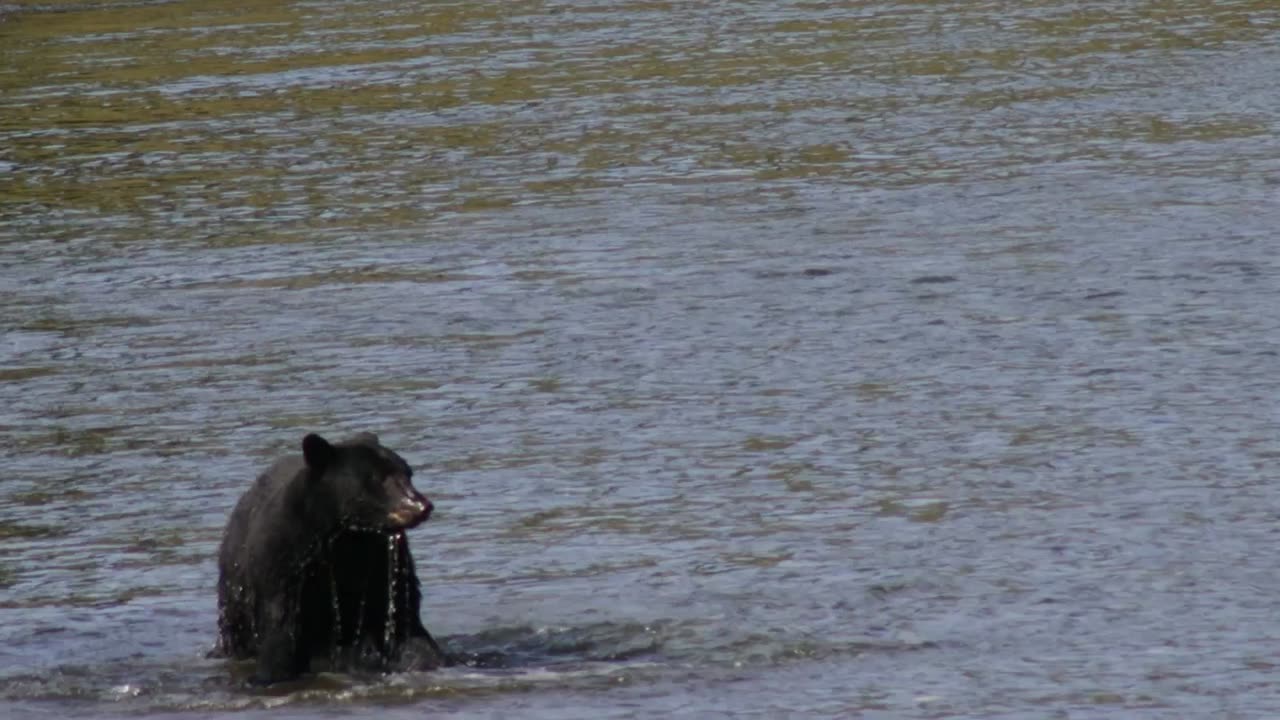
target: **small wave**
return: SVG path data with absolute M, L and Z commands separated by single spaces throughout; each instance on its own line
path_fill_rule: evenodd
M 710 678 L 748 666 L 771 667 L 840 656 L 922 650 L 933 644 L 913 639 L 885 640 L 871 637 L 815 638 L 783 629 L 749 630 L 727 636 L 712 622 L 687 619 L 644 622 L 602 622 L 573 626 L 507 626 L 440 638 L 456 664 L 436 671 L 392 673 L 318 673 L 267 688 L 252 688 L 245 684 L 253 663 L 202 658 L 132 660 L 126 663 L 62 666 L 44 672 L 6 678 L 0 684 L 0 701 L 54 703 L 68 711 L 89 704 L 94 715 L 180 712 L 231 713 L 295 706 L 302 708 L 340 704 L 404 704 L 433 699 L 460 701 L 506 694 L 546 691 L 599 691 L 622 684 L 655 683 L 697 674 Z
M 296 704 L 308 705 L 357 702 L 404 702 L 435 696 L 451 697 L 535 690 L 541 687 L 589 686 L 615 682 L 621 672 L 630 675 L 660 666 L 662 626 L 637 623 L 601 623 L 578 627 L 515 626 L 441 638 L 457 664 L 434 672 L 378 673 L 317 673 L 300 680 L 265 688 L 249 688 L 245 682 L 253 663 L 195 657 L 188 659 L 161 659 L 90 665 L 64 665 L 40 672 L 7 677 L 0 684 L 0 701 L 57 701 L 65 707 L 89 702 L 100 716 L 105 708 L 118 713 L 182 711 L 240 711 Z

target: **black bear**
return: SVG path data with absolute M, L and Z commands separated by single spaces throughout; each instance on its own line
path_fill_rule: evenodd
M 241 498 L 230 516 L 219 552 L 219 639 L 214 655 L 257 660 L 255 681 L 264 684 L 291 679 L 322 665 L 330 669 L 405 670 L 430 669 L 445 663 L 444 654 L 420 621 L 421 589 L 404 531 L 426 521 L 434 506 L 412 486 L 412 469 L 399 455 L 381 445 L 375 435 L 367 433 L 333 444 L 313 433 L 302 440 L 302 455 L 282 458 L 268 468 Z

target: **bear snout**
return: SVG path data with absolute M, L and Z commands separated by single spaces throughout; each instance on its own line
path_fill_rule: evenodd
M 415 492 L 410 495 L 403 497 L 399 504 L 390 514 L 389 518 L 392 525 L 400 529 L 410 529 L 426 521 L 434 508 L 433 504 L 421 494 Z

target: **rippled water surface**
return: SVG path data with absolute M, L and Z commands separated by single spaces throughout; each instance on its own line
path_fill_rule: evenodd
M 1280 222 L 1280 9 L 1270 0 L 898 2 L 594 0 L 428 3 L 394 0 L 86 2 L 0 4 L 0 716 L 471 717 L 1261 718 L 1280 714 L 1277 544 L 1280 539 L 1280 289 L 1275 239 Z M 370 677 L 322 675 L 286 688 L 246 689 L 241 668 L 204 656 L 215 639 L 215 549 L 230 508 L 257 472 L 312 430 L 339 436 L 370 429 L 409 460 L 438 513 L 410 536 L 425 589 L 425 625 L 457 651 L 505 653 L 512 667 Z

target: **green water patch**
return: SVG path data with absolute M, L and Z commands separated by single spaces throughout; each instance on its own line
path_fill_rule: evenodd
M 331 415 L 312 413 L 277 414 L 263 420 L 270 428 L 285 430 L 289 429 L 301 431 L 331 426 L 334 419 Z
M 786 449 L 794 444 L 795 440 L 789 438 L 757 436 L 752 436 L 743 441 L 741 445 L 743 450 L 750 452 L 766 452 Z
M 904 389 L 898 385 L 886 382 L 870 381 L 866 381 L 855 384 L 852 388 L 854 396 L 860 400 L 865 402 L 884 401 L 900 399 L 905 393 Z
M 0 540 L 9 540 L 16 539 L 20 540 L 43 539 L 62 537 L 70 534 L 70 529 L 62 526 L 27 523 L 5 520 L 0 520 Z
M 824 472 L 812 463 L 806 462 L 775 463 L 768 468 L 768 479 L 781 483 L 787 491 L 803 493 L 829 489 L 830 473 Z
M 45 427 L 20 437 L 14 443 L 25 451 L 46 452 L 71 457 L 79 457 L 104 454 L 115 449 L 123 441 L 121 433 L 129 429 L 122 426 L 104 426 L 84 428 L 74 428 L 60 425 Z M 96 407 L 60 407 L 59 412 L 65 417 L 96 412 Z
M 1206 142 L 1271 135 L 1271 118 L 1231 116 L 1184 118 L 1152 115 L 1117 117 L 1109 129 L 1103 129 L 1102 135 L 1117 138 L 1133 138 L 1155 143 L 1170 143 L 1187 141 Z
M 53 375 L 59 372 L 58 368 L 35 366 L 19 367 L 0 368 L 0 383 L 15 382 L 20 382 L 25 380 Z
M 537 392 L 544 393 L 554 393 L 558 392 L 562 389 L 563 383 L 562 379 L 557 377 L 544 377 L 535 379 L 529 381 L 530 388 Z
M 141 317 L 129 316 L 74 317 L 63 315 L 48 314 L 32 318 L 21 323 L 18 329 L 34 332 L 51 332 L 73 337 L 85 336 L 101 329 L 112 329 L 144 327 L 154 324 L 149 320 Z M 0 380 L 6 379 L 3 370 L 0 370 Z M 37 372 L 29 377 L 46 373 Z
M 649 534 L 666 532 L 665 519 L 655 518 L 645 511 L 652 509 L 652 502 L 618 503 L 607 505 L 589 505 L 558 507 L 532 512 L 514 521 L 508 531 L 510 535 L 521 536 L 548 533 L 564 534 L 584 532 L 614 534 Z
M 35 490 L 17 493 L 10 496 L 9 500 L 16 504 L 28 506 L 59 505 L 71 502 L 83 501 L 93 496 L 89 492 L 71 488 L 54 491 Z
M 944 519 L 951 508 L 950 503 L 941 500 L 926 498 L 922 499 L 908 498 L 884 498 L 877 502 L 877 514 L 883 517 L 902 517 L 913 522 L 926 523 L 938 522 Z
M 362 393 L 382 395 L 386 394 L 399 395 L 403 393 L 424 393 L 434 391 L 444 386 L 445 382 L 429 378 L 413 377 L 404 377 L 388 378 L 380 377 L 360 377 L 343 379 L 337 384 L 345 389 Z
M 0 36 L 38 59 L 25 64 L 29 72 L 35 70 L 73 82 L 99 82 L 110 85 L 146 85 L 194 75 L 238 76 L 303 68 L 391 62 L 421 56 L 423 44 L 440 35 L 456 32 L 471 23 L 494 17 L 495 9 L 478 4 L 400 7 L 393 17 L 384 17 L 376 38 L 347 31 L 365 21 L 378 22 L 379 3 L 369 3 L 367 9 L 350 6 L 338 14 L 308 12 L 306 5 L 278 0 L 266 0 L 248 5 L 230 0 L 183 0 L 165 3 L 160 13 L 152 3 L 122 4 L 59 2 L 60 12 L 16 12 L 0 25 Z M 294 45 L 280 52 L 263 51 L 278 47 L 281 36 L 325 35 L 331 42 Z M 0 85 L 24 86 L 25 72 L 0 80 Z M 130 54 L 121 56 L 115 49 L 126 41 Z
M 517 343 L 528 338 L 544 334 L 543 330 L 534 329 L 505 334 L 495 333 L 455 333 L 441 336 L 440 339 L 447 342 L 484 347 L 497 347 Z
M 101 593 L 85 592 L 76 592 L 64 595 L 28 597 L 18 599 L 0 598 L 0 608 L 22 609 L 27 608 L 46 608 L 50 606 L 77 608 L 97 608 L 101 609 L 124 606 L 140 599 L 164 597 L 173 593 L 172 587 L 148 586 L 139 586 L 112 592 Z
M 1141 437 L 1128 428 L 1108 427 L 1086 424 L 1069 424 L 1063 425 L 1046 423 L 1019 427 L 1013 430 L 1008 442 L 1011 447 L 1029 446 L 1050 446 L 1068 443 L 1082 447 L 1138 447 L 1141 443 Z
M 404 282 L 411 283 L 441 283 L 474 281 L 481 278 L 461 273 L 428 270 L 418 271 L 371 267 L 351 268 L 297 275 L 212 281 L 197 283 L 192 287 L 212 287 L 233 289 L 254 288 L 301 290 L 330 285 L 383 284 Z
M 1230 3 L 1174 3 L 1152 0 L 1132 3 L 1119 12 L 1114 6 L 1086 9 L 1064 6 L 1056 12 L 1023 16 L 1017 23 L 1035 35 L 1054 39 L 1110 38 L 1114 37 L 1143 38 L 1144 47 L 1155 46 L 1177 49 L 1213 46 L 1230 42 L 1239 42 L 1260 37 L 1267 30 L 1257 20 L 1260 14 L 1270 15 L 1275 9 L 1274 3 L 1264 0 L 1241 0 Z M 1197 23 L 1195 34 L 1173 30 L 1186 24 L 1190 19 Z

